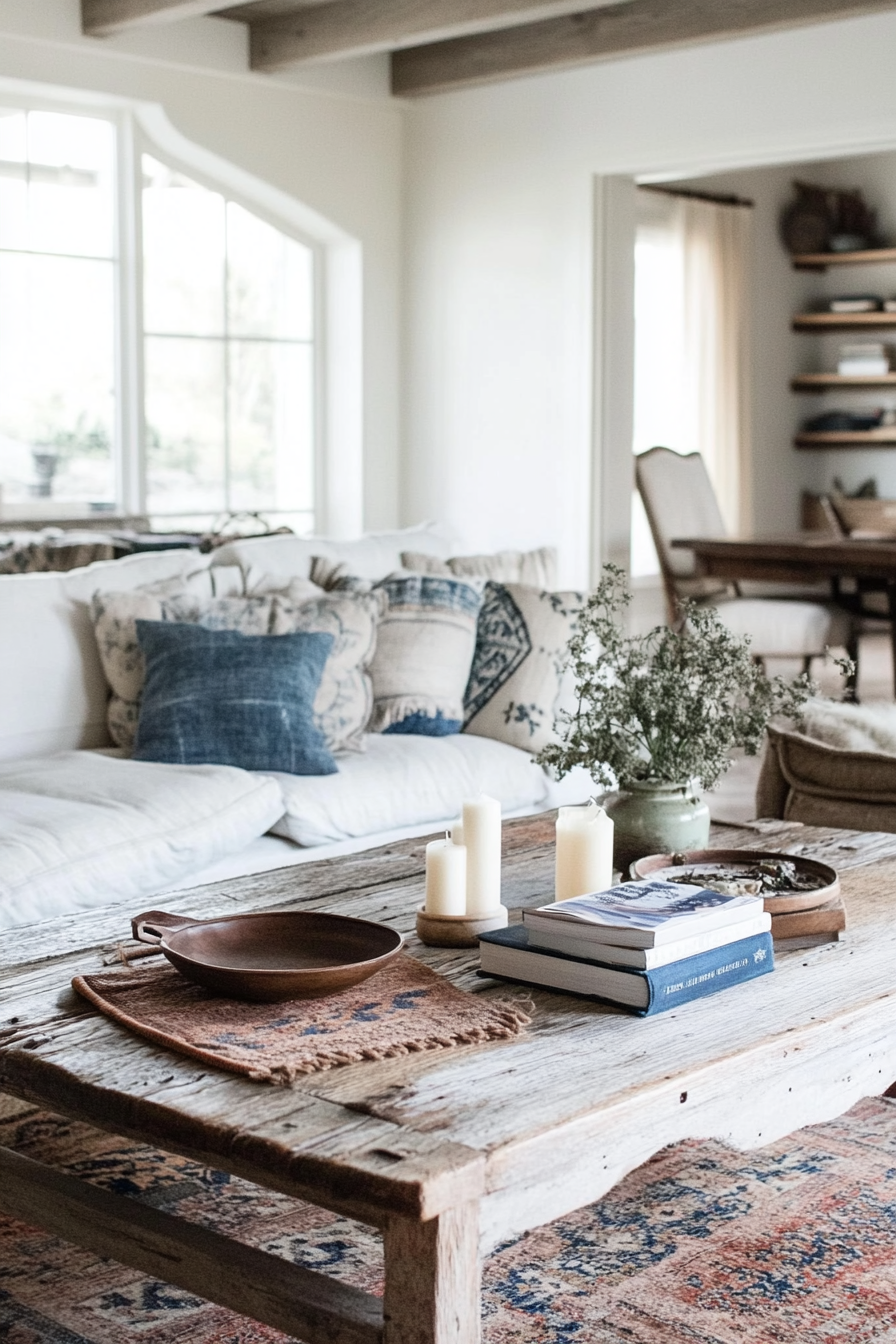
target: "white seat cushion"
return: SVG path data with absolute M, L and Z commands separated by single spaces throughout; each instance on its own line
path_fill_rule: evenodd
M 116 759 L 100 753 L 75 751 L 38 759 L 6 763 L 0 766 L 0 927 L 9 927 L 116 901 L 137 900 L 240 849 L 269 828 L 283 814 L 281 787 L 274 778 L 224 766 L 176 766 Z
M 276 776 L 283 789 L 286 813 L 272 828 L 273 832 L 307 846 L 354 838 L 394 828 L 441 822 L 459 815 L 463 800 L 482 792 L 499 799 L 505 812 L 539 805 L 549 792 L 547 778 L 528 753 L 491 739 L 460 734 L 441 738 L 423 736 L 368 734 L 365 753 L 339 758 L 339 774 L 325 777 Z
M 734 599 L 713 600 L 713 605 L 721 621 L 735 634 L 750 636 L 752 653 L 764 657 L 791 657 L 823 654 L 827 646 L 844 647 L 848 638 L 850 619 L 846 612 L 817 603 L 768 599 Z

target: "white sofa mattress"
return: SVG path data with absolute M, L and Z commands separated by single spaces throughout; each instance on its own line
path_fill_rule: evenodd
M 118 901 L 142 899 L 180 879 L 240 850 L 269 828 L 283 812 L 282 794 L 275 778 L 222 766 L 176 766 L 116 759 L 102 753 L 73 751 L 52 756 L 0 765 L 0 929 Z
M 306 846 L 347 840 L 425 823 L 435 824 L 458 817 L 463 800 L 482 792 L 499 799 L 505 811 L 536 810 L 548 795 L 548 778 L 527 753 L 495 740 L 461 734 L 438 737 L 417 735 L 367 734 L 364 752 L 339 755 L 337 775 L 317 777 L 276 774 L 284 794 L 285 814 L 272 828 L 274 833 Z

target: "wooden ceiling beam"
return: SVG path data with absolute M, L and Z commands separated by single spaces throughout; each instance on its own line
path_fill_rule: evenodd
M 89 36 L 108 36 L 134 28 L 154 24 L 168 23 L 183 19 L 206 15 L 227 8 L 227 0 L 81 0 L 82 31 Z
M 464 37 L 394 52 L 392 58 L 392 90 L 395 95 L 417 96 L 597 61 L 760 32 L 896 9 L 896 0 L 631 0 L 627 3 L 583 11 L 571 16 L 524 24 L 504 31 Z
M 250 61 L 255 70 L 275 70 L 304 61 L 369 54 L 424 43 L 437 43 L 449 38 L 490 33 L 519 24 L 571 15 L 582 9 L 584 0 L 333 0 L 329 3 L 298 6 L 291 12 L 252 21 L 252 7 L 241 6 L 235 17 L 246 18 L 250 24 Z M 619 0 L 593 0 L 594 4 L 614 4 Z

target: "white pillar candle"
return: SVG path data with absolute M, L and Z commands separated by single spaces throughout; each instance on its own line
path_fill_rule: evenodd
M 560 807 L 556 824 L 555 899 L 561 901 L 585 894 L 609 889 L 612 885 L 613 834 L 614 828 L 613 821 L 601 807 L 592 800 L 587 806 Z
M 464 845 L 463 821 L 459 819 L 452 824 L 450 831 L 451 839 L 455 845 Z
M 463 833 L 467 856 L 466 914 L 471 917 L 479 917 L 497 910 L 501 903 L 501 804 L 496 799 L 480 794 L 477 798 L 464 802 L 462 820 Z
M 464 846 L 455 844 L 448 838 L 429 842 L 426 847 L 426 866 L 425 909 L 427 914 L 449 916 L 464 916 L 466 909 L 466 888 L 467 852 Z

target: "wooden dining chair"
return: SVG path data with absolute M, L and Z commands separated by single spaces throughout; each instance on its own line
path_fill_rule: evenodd
M 699 453 L 681 454 L 664 447 L 655 447 L 636 457 L 636 478 L 660 564 L 670 622 L 682 598 L 713 604 L 722 622 L 737 634 L 750 637 L 753 654 L 762 660 L 778 658 L 799 658 L 807 671 L 813 657 L 823 656 L 828 647 L 844 647 L 855 661 L 857 654 L 857 627 L 851 614 L 837 605 L 800 592 L 770 596 L 747 595 L 737 584 L 699 575 L 692 552 L 672 547 L 671 542 L 679 537 L 723 537 L 728 533 L 703 458 Z

